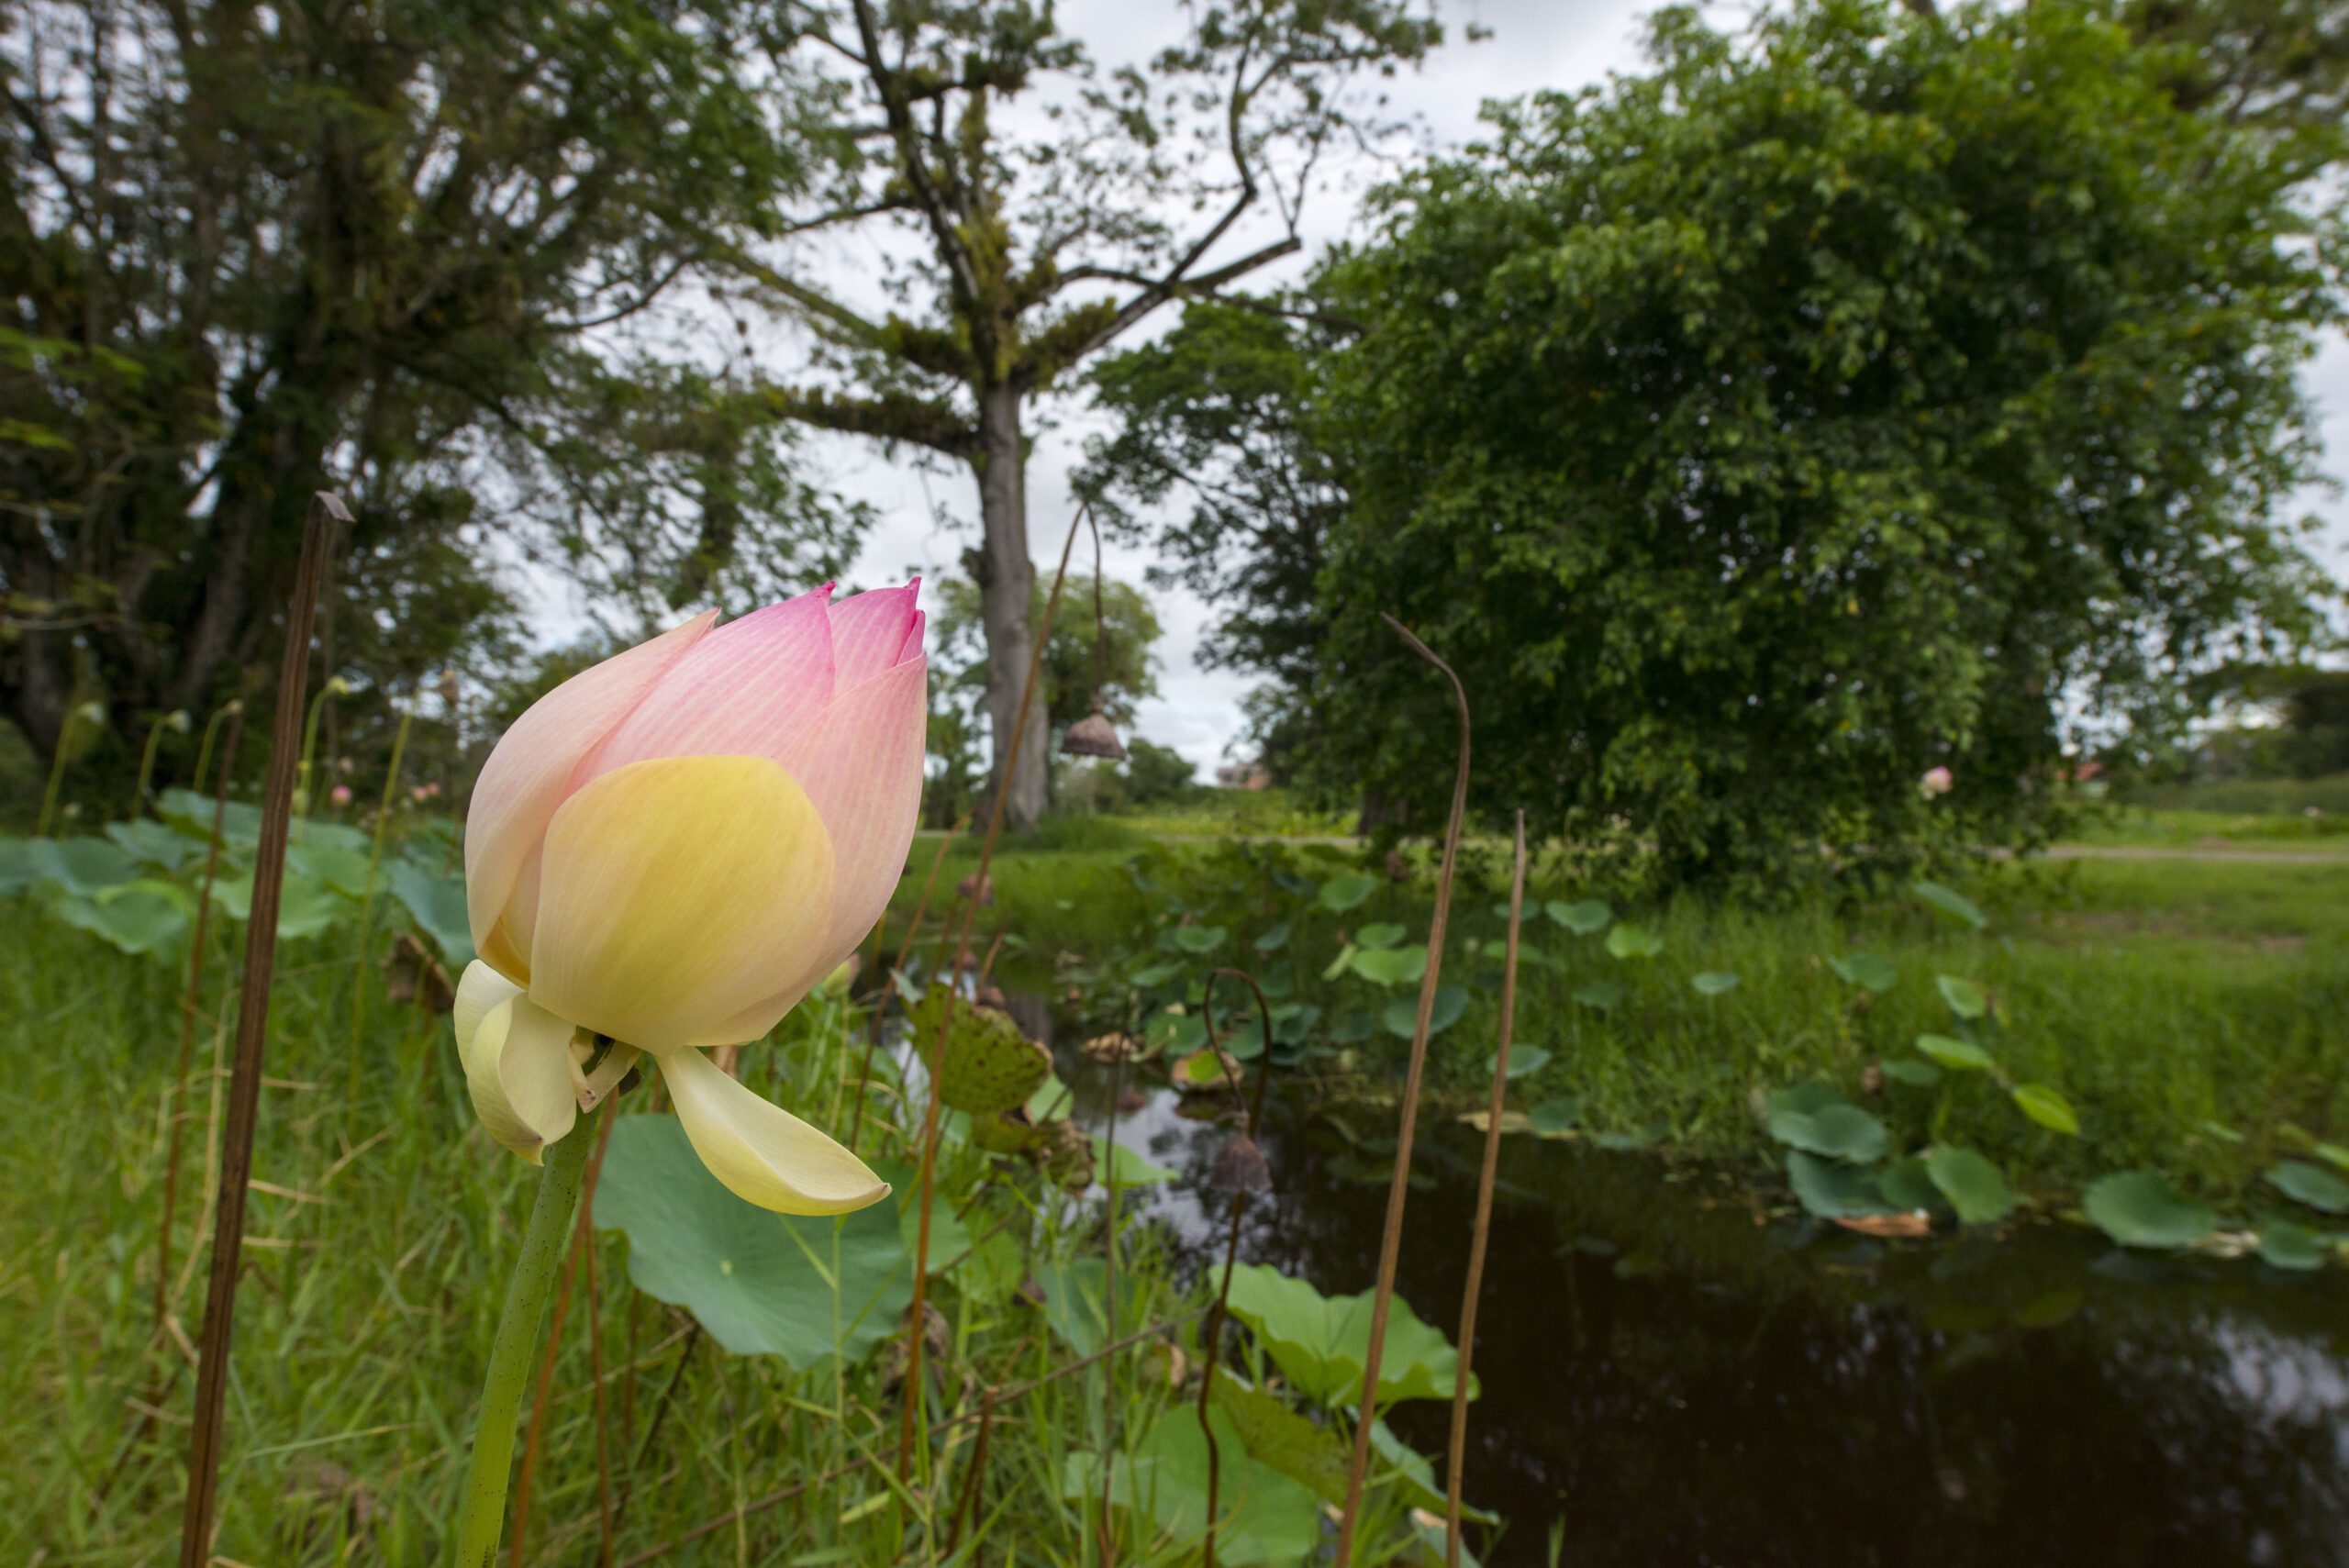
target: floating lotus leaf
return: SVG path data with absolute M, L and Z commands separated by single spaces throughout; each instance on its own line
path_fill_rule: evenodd
M 2217 1228 L 2218 1217 L 2209 1206 L 2181 1196 L 2161 1173 L 2140 1170 L 2109 1175 L 2091 1184 L 2083 1195 L 2082 1206 L 2089 1219 L 2115 1241 L 2126 1246 L 2154 1248 L 2185 1247 L 2210 1234 Z
M 1866 1165 L 1883 1156 L 1888 1146 L 1888 1134 L 1879 1119 L 1855 1106 L 1838 1102 L 1808 1112 L 1792 1108 L 1782 1109 L 1768 1116 L 1768 1130 L 1774 1139 L 1795 1149 L 1829 1158 Z
M 1701 972 L 1691 976 L 1690 985 L 1701 995 L 1709 996 L 1721 995 L 1737 987 L 1742 977 L 1731 972 Z
M 1374 1293 L 1335 1297 L 1324 1296 L 1308 1284 L 1265 1265 L 1241 1264 L 1233 1270 L 1230 1303 L 1232 1313 L 1252 1329 L 1293 1386 L 1324 1405 L 1354 1405 L 1361 1396 Z M 1457 1374 L 1457 1353 L 1442 1334 L 1419 1318 L 1399 1294 L 1391 1299 L 1375 1403 L 1381 1407 L 1403 1398 L 1451 1398 Z M 1476 1381 L 1471 1376 L 1471 1397 L 1476 1395 Z
M 2285 1160 L 2266 1172 L 2266 1180 L 2291 1199 L 2326 1213 L 2336 1215 L 2349 1213 L 2349 1184 L 2321 1168 L 2302 1162 Z
M 1923 901 L 1941 912 L 1976 929 L 1985 929 L 1988 923 L 1987 917 L 1977 906 L 1961 895 L 1943 884 L 1927 880 L 1918 880 L 1911 884 L 1911 891 Z
M 1381 985 L 1417 983 L 1425 973 L 1428 955 L 1424 946 L 1356 951 L 1351 968 L 1361 977 Z
M 1962 1223 L 1971 1225 L 1998 1223 L 2012 1211 L 2014 1197 L 1998 1168 L 1979 1153 L 1959 1146 L 1939 1145 L 1925 1157 L 1926 1171 L 1934 1186 L 1948 1198 Z
M 1320 888 L 1316 902 L 1322 909 L 1334 913 L 1342 913 L 1359 906 L 1375 890 L 1377 884 L 1372 877 L 1356 873 L 1349 873 L 1333 878 Z
M 1354 932 L 1353 939 L 1357 945 L 1367 950 L 1385 950 L 1398 945 L 1408 934 L 1407 928 L 1400 924 L 1389 922 L 1377 922 L 1364 926 Z
M 1252 942 L 1252 947 L 1259 952 L 1267 953 L 1277 951 L 1286 946 L 1291 935 L 1291 929 L 1288 923 L 1282 922 L 1259 934 Z
M 2258 1235 L 2258 1251 L 2262 1260 L 2276 1268 L 2296 1271 L 2307 1271 L 2321 1268 L 2326 1261 L 2326 1251 L 2321 1238 L 2315 1232 L 2289 1221 L 2271 1220 L 2261 1227 Z
M 1881 1215 L 1888 1211 L 1876 1182 L 1867 1172 L 1843 1162 L 1823 1158 L 1798 1149 L 1789 1151 L 1786 1161 L 1789 1184 L 1801 1207 L 1810 1215 L 1828 1219 Z
M 1468 998 L 1465 987 L 1447 984 L 1439 986 L 1434 995 L 1431 1017 L 1431 1034 L 1440 1033 L 1456 1022 L 1464 1013 Z M 1419 1000 L 1415 995 L 1397 998 L 1386 1004 L 1381 1014 L 1381 1024 L 1388 1032 L 1401 1039 L 1412 1039 L 1416 1031 Z
M 1896 966 L 1881 956 L 1867 952 L 1856 952 L 1846 955 L 1830 956 L 1825 960 L 1827 966 L 1845 982 L 1876 994 L 1887 992 L 1897 983 L 1898 972 Z
M 1543 911 L 1552 921 L 1578 936 L 1589 935 L 1605 929 L 1612 919 L 1612 912 L 1607 904 L 1597 899 L 1570 903 L 1553 899 L 1543 906 Z
M 2027 1084 L 2015 1086 L 2011 1093 L 2016 1104 L 2032 1121 L 2061 1134 L 2076 1136 L 2080 1126 L 2076 1113 L 2061 1094 L 2043 1084 Z
M 1168 1010 L 1153 1015 L 1145 1025 L 1144 1039 L 1152 1054 L 1179 1055 L 1197 1050 L 1206 1043 L 1206 1026 L 1199 1015 Z
M 1529 1114 L 1529 1120 L 1535 1133 L 1546 1138 L 1562 1136 L 1572 1130 L 1580 1121 L 1583 1108 L 1579 1100 L 1568 1096 L 1546 1101 L 1534 1106 Z
M 1879 1192 L 1887 1205 L 1906 1214 L 1920 1210 L 1948 1212 L 1950 1206 L 1932 1179 L 1922 1156 L 1912 1155 L 1895 1162 L 1884 1169 L 1877 1177 Z
M 1928 1087 L 1939 1082 L 1942 1072 L 1931 1062 L 1910 1058 L 1885 1059 L 1878 1064 L 1886 1076 L 1912 1086 Z
M 963 1003 L 954 1006 L 940 1075 L 940 1100 L 947 1106 L 974 1116 L 987 1116 L 1020 1106 L 1052 1075 L 1051 1055 L 1041 1046 L 1026 1039 L 1006 1013 Z M 945 985 L 933 985 L 921 1003 L 908 1011 L 914 1050 L 926 1062 L 937 1054 L 940 1023 L 950 996 Z
M 1513 1082 L 1538 1073 L 1552 1060 L 1552 1053 L 1543 1048 L 1519 1045 L 1511 1049 L 1507 1075 L 1508 1081 Z M 1497 1053 L 1486 1059 L 1484 1065 L 1487 1080 L 1497 1060 Z

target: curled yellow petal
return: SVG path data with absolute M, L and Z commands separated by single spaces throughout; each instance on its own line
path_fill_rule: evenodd
M 452 1021 L 461 1059 L 469 1062 L 472 1046 L 482 1019 L 496 1006 L 522 993 L 522 989 L 477 958 L 467 965 L 459 982 L 453 1004 Z
M 543 1147 L 569 1133 L 577 1117 L 569 1048 L 574 1027 L 518 994 L 487 1009 L 472 1031 L 472 1047 L 463 1053 L 469 1094 L 478 1116 L 495 1140 L 533 1163 L 540 1163 Z
M 796 982 L 804 986 L 831 955 L 823 950 L 832 903 L 833 850 L 821 818 L 800 787 L 773 760 L 741 756 L 696 756 L 638 762 L 598 778 L 573 795 L 554 816 L 546 838 L 529 968 L 531 1000 L 596 1031 L 655 1052 L 717 1041 L 711 1032 Z
M 694 1149 L 722 1184 L 751 1204 L 780 1213 L 805 1216 L 842 1214 L 865 1207 L 887 1195 L 891 1188 L 843 1146 L 818 1129 L 767 1101 L 718 1068 L 698 1051 L 685 1050 L 660 1056 L 660 1066 L 676 1110 Z

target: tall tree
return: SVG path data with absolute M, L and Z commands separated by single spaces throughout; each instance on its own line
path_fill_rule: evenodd
M 1321 434 L 1347 455 L 1352 507 L 1327 547 L 1320 775 L 1330 785 L 1382 787 L 1435 812 L 1448 730 L 1427 681 L 1375 615 L 1395 610 L 1461 670 L 1477 713 L 1480 805 L 1496 815 L 1513 806 L 1671 877 L 1776 887 L 1833 843 L 1846 864 L 1900 862 L 1924 844 L 2010 838 L 2040 817 L 2075 717 L 2154 726 L 2175 713 L 2187 673 L 2316 636 L 2334 588 L 2307 554 L 2289 506 L 2318 450 L 2296 371 L 2339 307 L 2326 217 L 2306 206 L 2321 154 L 2306 139 L 2264 134 L 2177 103 L 2164 52 L 2140 48 L 2097 7 L 2057 1 L 1921 16 L 1867 0 L 1803 0 L 1730 39 L 1678 8 L 1653 22 L 1653 73 L 1502 111 L 1488 145 L 1427 165 L 1378 197 L 1373 239 L 1322 280 L 1321 296 L 1364 327 L 1329 366 Z M 1931 801 L 1917 782 L 1933 765 L 1954 770 L 1956 792 Z
M 763 231 L 810 167 L 792 117 L 771 112 L 797 78 L 789 46 L 731 0 L 23 0 L 0 17 L 0 585 L 9 595 L 0 701 L 38 747 L 49 747 L 69 706 L 102 695 L 117 715 L 212 702 L 273 639 L 311 490 L 341 489 L 358 516 L 333 565 L 330 660 L 376 693 L 451 659 L 509 610 L 495 569 L 518 554 L 544 557 L 653 611 L 674 599 L 731 597 L 838 562 L 854 526 L 793 477 L 779 418 L 723 356 L 680 339 L 661 310 L 682 281 L 721 274 L 727 250 Z
M 814 283 L 806 253 L 782 255 L 764 269 L 767 292 L 816 331 L 836 378 L 775 393 L 774 406 L 813 425 L 924 449 L 967 466 L 976 481 L 984 540 L 966 563 L 982 594 L 996 778 L 1005 777 L 1010 731 L 1031 648 L 1026 615 L 1032 590 L 1024 484 L 1031 401 L 1168 302 L 1209 297 L 1297 248 L 1297 217 L 1320 154 L 1333 140 L 1375 133 L 1376 103 L 1356 101 L 1355 83 L 1420 59 L 1441 36 L 1418 0 L 1224 0 L 1195 8 L 1187 40 L 1141 67 L 1097 76 L 1078 44 L 1057 31 L 1051 8 L 1019 0 L 834 0 L 804 13 L 808 39 L 834 64 L 842 96 L 855 105 L 827 206 L 800 226 L 810 237 L 879 227 L 880 292 L 913 313 L 874 312 Z M 1031 825 L 1044 803 L 1044 736 L 1030 734 L 1006 803 L 1011 823 Z M 1279 231 L 1268 240 L 1250 227 L 1266 206 Z
M 1178 326 L 1159 340 L 1101 359 L 1089 377 L 1098 406 L 1119 421 L 1112 434 L 1091 440 L 1078 483 L 1129 536 L 1144 532 L 1141 510 L 1172 503 L 1186 510 L 1154 534 L 1166 561 L 1150 570 L 1154 585 L 1183 585 L 1219 611 L 1198 651 L 1199 662 L 1269 677 L 1249 701 L 1251 737 L 1275 777 L 1285 778 L 1313 740 L 1311 694 L 1326 625 L 1318 586 L 1327 537 L 1343 517 L 1348 499 L 1339 454 L 1312 436 L 1319 368 L 1347 333 L 1306 300 L 1190 303 Z

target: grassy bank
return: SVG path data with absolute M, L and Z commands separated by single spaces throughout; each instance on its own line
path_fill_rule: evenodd
M 243 1564 L 438 1563 L 465 1462 L 484 1363 L 538 1173 L 488 1142 L 470 1109 L 447 1018 L 389 1000 L 343 930 L 281 949 L 214 1561 Z M 228 950 L 217 923 L 184 1122 L 187 1155 L 161 1332 L 154 1320 L 157 1243 L 180 1009 L 173 973 L 51 920 L 22 897 L 0 900 L 0 1024 L 11 1069 L 0 1124 L 0 1555 L 14 1562 L 128 1565 L 168 1561 L 176 1549 L 192 1372 L 184 1350 L 203 1305 L 201 1236 L 228 1017 Z M 597 1231 L 593 1309 L 583 1281 L 569 1308 L 529 1510 L 531 1563 L 595 1562 L 605 1496 L 618 1505 L 616 1561 L 624 1561 L 802 1481 L 832 1476 L 812 1493 L 747 1516 L 662 1559 L 673 1562 L 888 1562 L 917 1534 L 906 1510 L 951 1508 L 973 1452 L 968 1421 L 918 1453 L 910 1488 L 888 1480 L 900 1418 L 886 1334 L 899 1326 L 905 1282 L 839 1358 L 725 1353 L 687 1313 L 629 1287 L 629 1240 Z M 969 1415 L 985 1385 L 1010 1387 L 1074 1361 L 1072 1341 L 1101 1338 L 1056 1283 L 1098 1264 L 1099 1209 L 999 1181 L 981 1191 L 987 1156 L 951 1140 L 941 1162 L 933 1419 Z M 1060 1485 L 1071 1452 L 1097 1447 L 1105 1392 L 1097 1368 L 1047 1385 L 995 1424 L 987 1475 L 963 1535 L 996 1561 L 1078 1561 L 1099 1516 Z M 743 1061 L 747 1082 L 812 1118 L 838 1127 L 863 1038 L 841 1004 L 812 1000 Z M 1152 1237 L 1127 1240 L 1118 1318 L 1129 1326 L 1186 1311 Z M 909 1196 L 912 1145 L 894 1093 L 880 1092 L 863 1128 L 862 1149 Z M 1130 1444 L 1174 1394 L 1137 1350 L 1119 1407 Z M 607 1184 L 633 1128 L 656 1120 L 650 1089 L 622 1098 Z M 365 983 L 370 1010 L 353 1035 L 353 983 Z M 1029 1278 L 1047 1282 L 1043 1307 L 1019 1295 Z M 605 1372 L 600 1413 L 590 1366 L 598 1349 Z
M 1512 1088 L 1512 1104 L 1571 1107 L 1577 1130 L 1618 1142 L 1654 1142 L 1725 1159 L 1777 1159 L 1758 1108 L 1770 1090 L 1811 1081 L 1830 1084 L 1881 1119 L 1902 1146 L 1956 1141 L 1982 1151 L 2020 1184 L 2059 1201 L 2103 1172 L 2152 1164 L 2225 1203 L 2254 1195 L 2257 1174 L 2277 1157 L 2349 1138 L 2349 866 L 2181 862 L 2041 863 L 2007 868 L 1967 888 L 1987 917 L 1979 930 L 1908 895 L 1869 906 L 1747 913 L 1695 901 L 1610 911 L 1614 924 L 1579 937 L 1538 910 L 1582 898 L 1581 889 L 1537 876 L 1516 1039 L 1547 1059 Z M 1279 885 L 1280 875 L 1322 884 L 1356 870 L 1339 851 L 1315 846 L 1167 844 L 1098 820 L 1012 846 L 999 861 L 987 919 L 1026 938 L 1031 958 L 1010 972 L 1031 986 L 1072 984 L 1151 1013 L 1170 1005 L 1196 1013 L 1200 973 L 1216 962 L 1247 963 L 1307 1025 L 1291 1029 L 1294 1067 L 1351 1095 L 1381 1095 L 1406 1051 L 1386 1010 L 1416 988 L 1330 971 L 1350 937 L 1384 924 L 1423 944 L 1431 890 L 1423 875 L 1398 886 L 1380 876 L 1358 906 L 1330 912 Z M 1443 978 L 1464 984 L 1463 1009 L 1431 1051 L 1431 1092 L 1452 1109 L 1482 1103 L 1497 1016 L 1497 863 L 1476 857 L 1460 896 Z M 1990 1006 L 1982 1027 L 2007 1083 L 2052 1087 L 2078 1113 L 2077 1135 L 2051 1131 L 2025 1117 L 1993 1073 L 1944 1073 L 1928 1087 L 1876 1078 L 1876 1063 L 1914 1060 L 1917 1037 L 1958 1029 L 1941 977 L 1979 986 Z M 1888 966 L 1882 990 L 1852 983 L 1830 962 L 1866 954 Z M 1655 944 L 1653 956 L 1618 956 L 1607 934 L 1630 922 Z M 975 849 L 961 843 L 949 854 L 945 882 L 968 874 Z M 1184 928 L 1223 933 L 1210 948 L 1185 951 Z M 1136 984 L 1170 962 L 1182 972 L 1155 984 Z M 928 855 L 918 849 L 901 917 Z

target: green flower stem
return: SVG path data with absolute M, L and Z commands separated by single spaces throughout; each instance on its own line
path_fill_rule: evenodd
M 608 1106 L 608 1099 L 577 1120 L 572 1132 L 545 1151 L 541 1179 L 498 1326 L 485 1383 L 451 1562 L 458 1568 L 492 1568 L 505 1521 L 507 1495 L 520 1409 L 546 1306 L 562 1264 L 597 1124 Z

